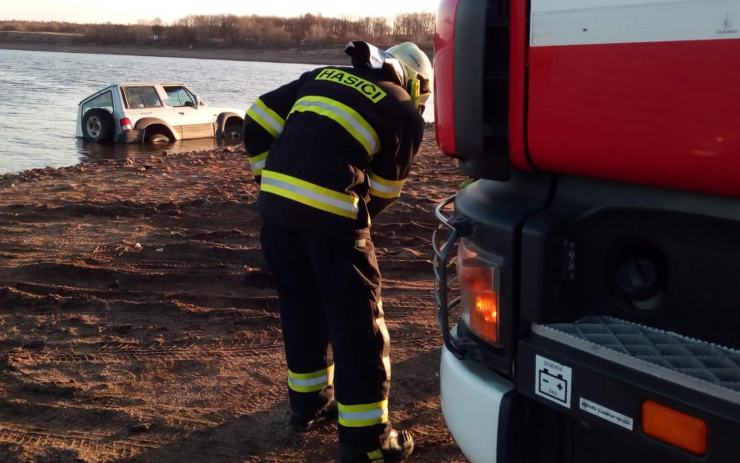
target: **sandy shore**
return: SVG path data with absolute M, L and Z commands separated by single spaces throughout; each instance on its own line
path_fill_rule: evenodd
M 342 46 L 326 49 L 306 49 L 262 50 L 247 49 L 175 48 L 137 47 L 106 46 L 100 45 L 53 42 L 38 42 L 0 41 L 0 49 L 78 53 L 128 55 L 228 60 L 315 64 L 340 64 L 348 61 Z
M 230 147 L 213 151 L 141 156 L 135 160 L 113 161 L 0 176 L 0 462 L 323 462 L 335 459 L 335 425 L 331 424 L 303 436 L 289 435 L 284 426 L 288 411 L 285 390 L 285 373 L 276 294 L 260 270 L 259 221 L 254 202 L 258 192 L 242 154 Z M 446 430 L 440 410 L 437 371 L 441 341 L 433 310 L 430 236 L 435 226 L 432 211 L 435 202 L 452 193 L 462 179 L 454 163 L 439 154 L 429 130 L 404 196 L 375 222 L 374 235 L 384 279 L 384 305 L 391 334 L 394 369 L 390 415 L 396 425 L 416 431 L 418 462 L 465 462 Z

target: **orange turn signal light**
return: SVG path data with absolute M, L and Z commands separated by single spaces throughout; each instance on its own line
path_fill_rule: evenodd
M 459 248 L 458 272 L 463 306 L 463 319 L 472 332 L 482 340 L 493 345 L 499 345 L 500 322 L 499 289 L 501 274 L 500 258 L 476 248 L 470 241 L 463 239 Z
M 496 345 L 498 341 L 499 329 L 498 298 L 494 291 L 486 291 L 475 294 L 475 302 L 469 313 L 469 328 L 483 340 Z
M 694 454 L 701 455 L 707 453 L 708 427 L 703 420 L 652 401 L 645 401 L 642 405 L 642 429 L 644 433 L 654 438 L 677 447 Z

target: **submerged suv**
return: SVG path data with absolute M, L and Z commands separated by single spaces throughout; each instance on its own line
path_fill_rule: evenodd
M 137 143 L 142 142 L 165 142 L 196 138 L 219 137 L 238 139 L 242 135 L 243 118 L 238 109 L 209 107 L 203 99 L 182 83 L 161 84 L 151 83 L 122 83 L 109 86 L 87 97 L 79 103 L 76 135 L 90 141 L 99 142 Z

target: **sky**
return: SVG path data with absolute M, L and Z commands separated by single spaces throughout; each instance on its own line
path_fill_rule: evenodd
M 158 17 L 167 22 L 192 14 L 215 14 L 297 16 L 306 13 L 320 13 L 326 16 L 393 16 L 399 13 L 436 10 L 438 0 L 382 0 L 360 1 L 320 0 L 193 0 L 162 1 L 140 0 L 110 1 L 90 0 L 1 0 L 0 5 L 0 20 L 18 19 L 23 20 L 47 20 L 86 23 L 100 22 L 133 23 L 140 19 L 148 20 Z

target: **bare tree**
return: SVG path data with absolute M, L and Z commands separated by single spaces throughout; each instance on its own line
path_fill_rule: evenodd
M 367 40 L 384 47 L 397 40 L 413 40 L 429 50 L 431 46 L 435 23 L 433 13 L 408 13 L 399 15 L 390 22 L 386 17 L 345 17 L 337 18 L 311 14 L 288 18 L 280 17 L 221 15 L 188 15 L 168 25 L 159 18 L 138 21 L 136 25 L 98 24 L 80 24 L 56 22 L 21 21 L 0 21 L 0 31 L 43 32 L 61 32 L 79 34 L 94 42 L 104 44 L 142 44 L 156 40 L 163 45 L 176 46 L 233 46 L 280 47 L 299 44 L 338 45 L 350 40 Z

